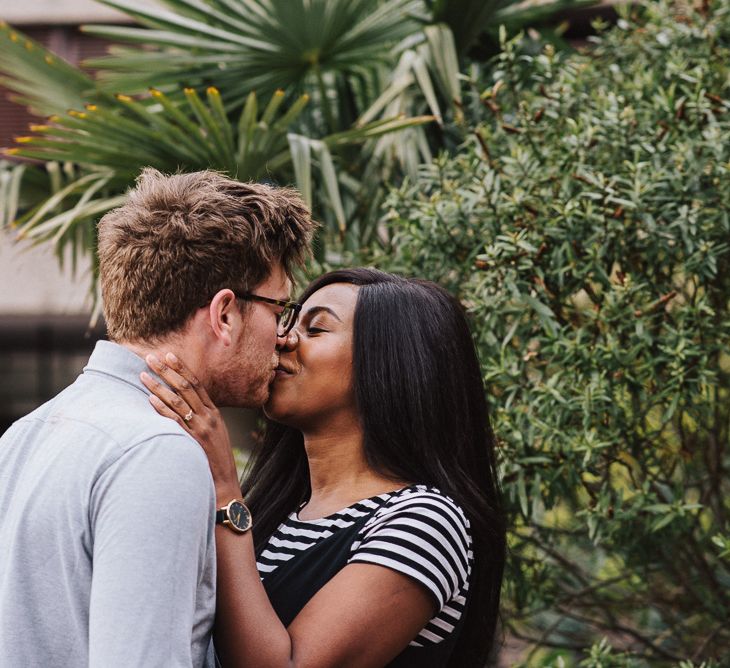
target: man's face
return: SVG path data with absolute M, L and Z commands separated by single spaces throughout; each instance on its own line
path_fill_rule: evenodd
M 225 364 L 225 369 L 213 383 L 217 385 L 220 405 L 228 405 L 251 408 L 259 407 L 265 403 L 269 394 L 269 386 L 274 377 L 274 370 L 278 364 L 277 341 L 277 317 L 282 307 L 257 301 L 246 301 L 243 315 L 242 331 Z M 277 264 L 268 277 L 249 292 L 261 296 L 281 300 L 289 299 L 291 284 L 281 265 Z

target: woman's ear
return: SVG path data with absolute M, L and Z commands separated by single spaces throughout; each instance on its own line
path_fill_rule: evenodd
M 209 323 L 214 337 L 225 346 L 231 346 L 234 337 L 233 333 L 236 326 L 236 319 L 240 320 L 241 316 L 235 295 L 232 290 L 226 288 L 215 294 L 210 303 L 208 309 L 208 313 Z

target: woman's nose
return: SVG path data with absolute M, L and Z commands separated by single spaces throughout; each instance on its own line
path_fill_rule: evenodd
M 277 333 L 277 344 L 276 346 L 278 350 L 291 350 L 297 345 L 299 338 L 298 332 L 296 326 L 286 334 L 282 336 Z

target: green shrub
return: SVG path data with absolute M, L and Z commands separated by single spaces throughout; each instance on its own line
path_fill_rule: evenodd
M 730 652 L 730 443 L 730 271 L 730 0 L 720 0 L 700 11 L 659 2 L 636 6 L 582 54 L 532 54 L 523 39 L 505 43 L 491 81 L 472 84 L 471 101 L 465 97 L 466 116 L 473 118 L 462 150 L 454 157 L 442 157 L 423 170 L 419 179 L 391 195 L 386 221 L 398 233 L 389 254 L 375 259 L 384 267 L 437 280 L 458 294 L 471 313 L 498 436 L 505 493 L 512 514 L 511 561 L 505 592 L 506 633 L 531 642 L 530 666 L 540 662 L 539 647 L 563 648 L 542 665 L 634 666 L 723 661 Z

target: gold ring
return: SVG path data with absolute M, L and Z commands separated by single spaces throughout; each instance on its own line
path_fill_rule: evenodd
M 193 410 L 191 409 L 187 414 L 183 416 L 183 419 L 186 423 L 190 421 L 192 418 L 194 414 Z

